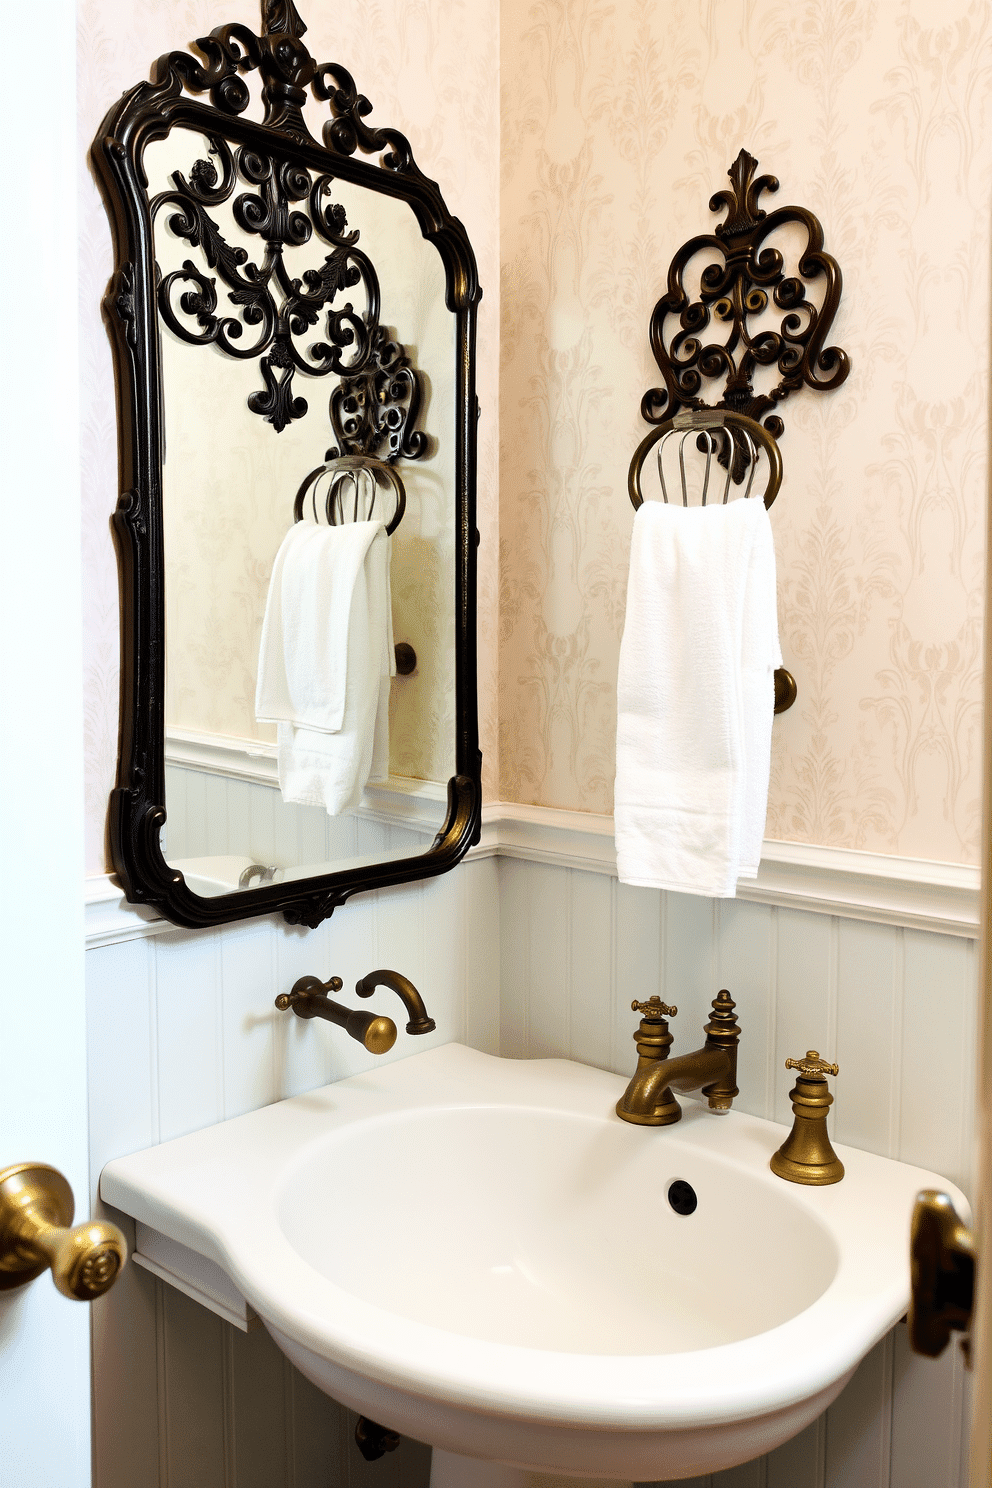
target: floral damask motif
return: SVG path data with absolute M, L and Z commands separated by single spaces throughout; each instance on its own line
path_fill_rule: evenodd
M 652 372 L 646 330 L 665 266 L 679 243 L 706 227 L 713 182 L 743 145 L 821 219 L 846 281 L 833 337 L 852 356 L 852 378 L 814 414 L 800 394 L 793 401 L 783 489 L 772 515 L 778 549 L 782 641 L 800 690 L 797 707 L 777 721 L 768 832 L 777 837 L 972 862 L 978 765 L 970 738 L 981 694 L 973 644 L 981 603 L 980 513 L 986 460 L 983 399 L 963 398 L 966 382 L 987 383 L 988 263 L 987 201 L 992 173 L 991 15 L 981 0 L 890 7 L 873 0 L 745 0 L 729 14 L 723 4 L 652 6 L 633 0 L 565 7 L 550 3 L 504 13 L 503 348 L 502 566 L 504 797 L 608 812 L 613 729 L 609 708 L 586 685 L 615 680 L 631 516 L 624 489 L 625 465 L 642 432 L 635 408 Z M 546 348 L 562 349 L 568 327 L 573 348 L 591 331 L 589 361 L 556 366 Z M 598 388 L 597 417 L 567 435 L 557 424 L 586 400 Z M 547 235 L 578 223 L 586 241 L 560 257 Z M 595 177 L 608 206 L 582 219 Z M 579 473 L 597 468 L 590 518 L 579 515 L 591 496 Z M 527 603 L 539 591 L 542 625 L 528 624 Z M 943 448 L 940 476 L 930 447 Z M 575 649 L 556 641 L 575 630 Z
M 769 809 L 768 835 L 832 845 L 864 847 L 867 833 L 883 834 L 894 844 L 892 825 L 893 792 L 861 779 L 856 810 L 853 806 L 848 754 L 836 743 L 837 727 L 842 721 L 836 688 L 869 623 L 873 602 L 890 594 L 897 558 L 892 552 L 862 548 L 857 560 L 851 550 L 851 533 L 836 514 L 840 490 L 837 457 L 820 430 L 807 425 L 802 435 L 819 443 L 816 477 L 818 502 L 793 537 L 787 569 L 780 566 L 779 580 L 783 649 L 802 684 L 798 705 L 806 739 L 798 750 L 795 738 L 786 740 L 782 729 L 776 742 L 774 780 Z
M 900 428 L 886 441 L 890 457 L 872 470 L 899 511 L 907 558 L 893 602 L 889 636 L 889 664 L 877 672 L 877 691 L 860 699 L 860 707 L 875 721 L 899 786 L 898 830 L 904 830 L 928 807 L 932 791 L 964 859 L 978 851 L 978 791 L 981 718 L 982 611 L 979 575 L 969 568 L 969 549 L 974 549 L 981 514 L 973 511 L 971 524 L 958 492 L 982 478 L 980 451 L 975 449 L 970 431 L 981 426 L 985 389 L 975 377 L 963 397 L 949 404 L 922 404 L 907 386 L 901 389 L 897 407 Z

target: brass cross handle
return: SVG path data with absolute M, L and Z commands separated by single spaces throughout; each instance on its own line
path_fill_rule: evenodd
M 660 1018 L 664 1016 L 676 1016 L 678 1011 L 677 1006 L 670 1006 L 661 1001 L 658 995 L 653 995 L 648 1001 L 642 1002 L 635 1000 L 631 1002 L 631 1011 L 639 1011 L 649 1018 Z
M 831 1064 L 820 1058 L 818 1051 L 810 1049 L 802 1060 L 787 1059 L 785 1063 L 785 1069 L 795 1069 L 805 1076 L 815 1076 L 829 1074 L 835 1076 L 839 1074 L 839 1066 L 835 1063 Z
M 125 1263 L 127 1251 L 124 1237 L 116 1226 L 103 1221 L 91 1221 L 71 1228 L 75 1203 L 69 1183 L 56 1169 L 44 1164 L 22 1163 L 0 1171 L 0 1291 L 13 1289 L 30 1282 L 50 1267 L 56 1287 L 69 1299 L 92 1301 L 110 1288 Z

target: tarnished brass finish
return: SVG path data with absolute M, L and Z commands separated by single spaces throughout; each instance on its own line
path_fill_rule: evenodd
M 633 999 L 631 1006 L 631 1011 L 641 1011 L 645 1016 L 645 1020 L 657 1020 L 677 1015 L 678 1009 L 674 1004 L 670 1006 L 661 1001 L 656 993 L 644 1003 Z
M 378 986 L 388 987 L 400 997 L 409 1016 L 405 1031 L 412 1035 L 422 1035 L 435 1030 L 437 1024 L 428 1014 L 420 994 L 410 980 L 401 974 L 387 969 L 370 972 L 356 983 L 356 991 L 359 997 L 365 998 L 370 997 Z
M 644 1017 L 633 1037 L 638 1051 L 638 1063 L 631 1081 L 616 1107 L 618 1117 L 633 1124 L 652 1125 L 672 1124 L 682 1118 L 682 1111 L 672 1092 L 672 1087 L 683 1091 L 702 1090 L 712 1110 L 720 1112 L 728 1110 L 738 1092 L 736 1081 L 737 1048 L 740 1030 L 734 1010 L 736 1005 L 727 990 L 721 990 L 713 1001 L 710 1021 L 705 1026 L 706 1041 L 703 1047 L 691 1053 L 669 1059 L 668 1051 L 673 1041 L 664 1014 L 676 1015 L 677 1009 L 668 1007 L 655 996 L 646 1003 L 632 1002 L 632 1010 L 644 1012 Z
M 839 1067 L 821 1059 L 817 1051 L 811 1049 L 802 1060 L 787 1059 L 785 1067 L 799 1071 L 796 1085 L 790 1093 L 795 1119 L 792 1131 L 786 1141 L 770 1160 L 770 1167 L 776 1175 L 790 1182 L 813 1186 L 824 1186 L 839 1182 L 844 1176 L 844 1167 L 832 1148 L 826 1129 L 826 1117 L 833 1100 L 827 1086 L 826 1074 L 839 1075 Z
M 66 1296 L 74 1300 L 91 1301 L 108 1290 L 125 1264 L 127 1251 L 124 1237 L 117 1227 L 104 1221 L 92 1221 L 71 1228 L 75 1205 L 71 1189 L 63 1175 L 47 1164 L 23 1163 L 0 1170 L 0 1291 L 15 1289 L 29 1282 L 50 1267 L 56 1287 Z
M 329 991 L 340 991 L 343 985 L 341 978 L 333 977 L 325 984 L 314 976 L 300 978 L 288 994 L 280 994 L 274 1002 L 280 1010 L 292 1009 L 297 1016 L 305 1019 L 322 1018 L 344 1028 L 347 1033 L 374 1054 L 383 1054 L 393 1047 L 397 1034 L 396 1026 L 391 1019 L 348 1008 L 332 1000 L 328 995 Z
M 924 1190 L 918 1194 L 912 1218 L 910 1247 L 911 1263 L 911 1300 L 908 1318 L 910 1341 L 914 1351 L 928 1357 L 938 1357 L 949 1343 L 952 1331 L 969 1332 L 974 1299 L 976 1247 L 975 1236 L 961 1221 L 948 1194 L 935 1190 Z
M 355 1426 L 354 1439 L 361 1453 L 366 1460 L 375 1461 L 397 1448 L 401 1439 L 398 1433 L 360 1415 Z

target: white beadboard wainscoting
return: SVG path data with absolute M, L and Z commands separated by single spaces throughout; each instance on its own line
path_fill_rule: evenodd
M 629 1074 L 637 1061 L 632 1037 L 640 1018 L 629 1005 L 656 992 L 679 1009 L 671 1021 L 675 1053 L 700 1046 L 711 1000 L 722 986 L 732 991 L 741 1027 L 736 1107 L 770 1119 L 791 1123 L 791 1076 L 783 1062 L 815 1048 L 840 1067 L 830 1125 L 833 1139 L 936 1170 L 971 1192 L 978 950 L 975 939 L 741 900 L 716 901 L 624 886 L 610 874 L 506 857 L 500 861 L 501 984 L 500 1053 L 523 1058 L 562 1056 Z M 692 1480 L 693 1488 L 965 1488 L 968 1378 L 956 1347 L 938 1361 L 924 1361 L 909 1353 L 906 1326 L 899 1326 L 872 1352 L 834 1406 L 805 1433 L 768 1456 L 730 1471 Z M 725 1271 L 713 1283 L 732 1291 L 749 1283 L 734 1271 L 733 1237 L 728 1237 Z M 666 1282 L 653 1257 L 645 1256 L 646 1286 L 663 1292 Z M 624 1216 L 618 1216 L 617 1245 L 625 1245 Z
M 372 1060 L 338 1028 L 277 1013 L 273 997 L 306 972 L 342 976 L 346 992 L 372 967 L 394 966 L 419 986 L 439 1029 L 422 1041 L 401 1035 L 390 1059 L 451 1038 L 512 1057 L 567 1056 L 627 1074 L 634 1063 L 632 1000 L 658 992 L 678 1005 L 675 1048 L 697 1047 L 711 998 L 725 985 L 739 1004 L 741 1108 L 783 1121 L 790 1116 L 785 1058 L 815 1047 L 840 1064 L 832 1122 L 834 1139 L 934 1168 L 970 1190 L 977 963 L 970 870 L 937 874 L 928 894 L 926 868 L 891 861 L 813 867 L 805 901 L 800 863 L 780 889 L 782 902 L 710 901 L 619 885 L 599 818 L 500 806 L 469 860 L 444 878 L 356 897 L 314 932 L 271 918 L 205 931 L 182 931 L 123 905 L 111 881 L 93 881 L 88 898 L 91 1184 L 109 1159 L 363 1069 Z M 244 1334 L 137 1266 L 129 1266 L 117 1288 L 94 1306 L 95 1488 L 426 1488 L 430 1455 L 412 1442 L 373 1465 L 364 1463 L 350 1439 L 354 1418 L 320 1395 L 289 1366 L 260 1327 Z M 963 1488 L 967 1379 L 956 1348 L 935 1363 L 912 1357 L 901 1325 L 873 1351 L 836 1404 L 804 1434 L 764 1459 L 692 1483 L 698 1488 Z M 721 1287 L 741 1287 L 730 1236 Z M 394 1016 L 399 1002 L 380 989 L 372 1005 Z M 652 1287 L 666 1284 L 645 1256 Z M 623 1216 L 618 1216 L 617 1245 L 625 1245 Z
M 497 863 L 485 857 L 443 877 L 360 896 L 315 930 L 292 927 L 273 917 L 208 931 L 186 931 L 147 921 L 95 893 L 94 942 L 87 955 L 91 1186 L 95 1202 L 100 1171 L 112 1156 L 137 1150 L 368 1068 L 375 1059 L 337 1027 L 276 1011 L 273 998 L 304 974 L 341 975 L 344 1001 L 364 974 L 382 966 L 401 970 L 422 990 L 438 1031 L 416 1039 L 401 1033 L 387 1060 L 455 1039 L 494 1053 L 498 1048 L 499 953 Z M 311 1387 L 286 1361 L 261 1327 L 245 1335 L 136 1265 L 130 1265 L 117 1286 L 93 1306 L 95 1488 L 416 1488 L 427 1483 L 430 1453 L 410 1442 L 377 1463 L 365 1464 L 351 1440 L 355 1418 Z M 379 988 L 367 1006 L 395 1018 L 404 1011 L 393 993 Z M 398 1235 L 396 1280 L 403 1285 L 402 1244 Z

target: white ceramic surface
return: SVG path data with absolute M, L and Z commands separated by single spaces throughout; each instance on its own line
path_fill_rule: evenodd
M 913 1198 L 920 1187 L 941 1186 L 968 1212 L 960 1192 L 931 1173 L 844 1147 L 845 1181 L 823 1190 L 785 1184 L 767 1168 L 787 1129 L 734 1111 L 721 1118 L 691 1101 L 675 1128 L 640 1128 L 620 1122 L 613 1110 L 624 1080 L 565 1060 L 503 1061 L 452 1043 L 108 1164 L 100 1181 L 103 1200 L 221 1265 L 295 1364 L 327 1393 L 394 1429 L 454 1453 L 575 1475 L 658 1481 L 710 1472 L 764 1453 L 800 1430 L 832 1401 L 863 1356 L 905 1311 L 909 1298 L 908 1231 Z M 666 1196 L 676 1178 L 693 1184 L 699 1204 L 689 1217 L 675 1214 Z
M 241 874 L 255 862 L 253 858 L 240 855 L 213 855 L 169 860 L 169 866 L 182 872 L 188 887 L 200 896 L 211 897 L 239 891 Z M 275 871 L 266 882 L 277 884 L 365 866 L 372 863 L 396 860 L 410 856 L 413 850 L 409 844 L 401 847 L 348 857 L 343 856 L 331 861 L 320 861 L 290 867 L 276 866 Z M 256 888 L 262 884 L 257 876 L 252 878 L 249 887 Z

